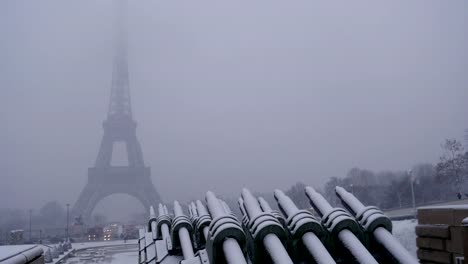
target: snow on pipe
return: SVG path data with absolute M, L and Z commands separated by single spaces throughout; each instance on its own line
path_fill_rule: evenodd
M 359 263 L 374 264 L 378 264 L 378 263 L 375 259 L 362 244 L 356 237 L 352 232 L 346 229 L 343 229 L 338 233 L 338 237 L 344 246 L 349 250 Z
M 265 212 L 270 212 L 274 211 L 272 209 L 266 200 L 262 197 L 258 197 L 258 199 L 257 199 L 260 205 L 261 209 Z
M 157 238 L 157 218 L 153 206 L 150 206 L 150 217 L 148 229 L 152 232 L 152 236 L 153 240 L 156 240 Z
M 294 239 L 300 239 L 317 264 L 329 264 L 336 263 L 320 240 L 317 235 L 323 236 L 323 230 L 319 222 L 313 217 L 311 213 L 305 210 L 299 210 L 292 200 L 280 190 L 274 190 L 274 196 L 287 218 L 288 226 Z
M 218 199 L 214 193 L 210 191 L 208 191 L 205 196 L 209 212 L 214 220 L 213 225 L 209 227 L 212 229 L 210 235 L 214 236 L 207 239 L 207 248 L 211 261 L 214 263 L 217 256 L 216 247 L 217 249 L 217 243 L 222 243 L 222 247 L 224 258 L 227 263 L 234 263 L 247 264 L 245 257 L 239 244 L 239 241 L 245 241 L 245 236 L 235 217 L 230 214 L 230 209 L 222 200 Z M 230 237 L 227 235 L 232 235 L 235 237 Z
M 370 206 L 366 207 L 352 194 L 346 191 L 344 188 L 337 186 L 335 189 L 337 195 L 340 199 L 345 207 L 349 209 L 356 219 L 367 232 L 373 235 L 376 240 L 380 244 L 401 264 L 414 264 L 419 262 L 396 240 L 396 238 L 391 234 L 392 226 L 391 220 L 377 207 Z
M 334 208 L 324 199 L 322 195 L 317 192 L 311 187 L 307 186 L 305 189 L 307 195 L 311 203 L 317 211 L 322 217 L 322 225 L 327 228 L 332 235 L 337 237 L 359 263 L 374 264 L 378 263 L 375 259 L 355 235 L 360 233 L 360 227 L 348 212 L 340 208 Z
M 334 209 L 324 198 L 324 197 L 317 192 L 311 187 L 308 186 L 305 188 L 306 194 L 309 198 L 309 199 L 316 210 L 321 216 L 326 215 L 330 212 L 334 210 Z
M 243 217 L 242 216 L 242 221 L 245 226 L 247 226 L 249 221 L 250 221 L 247 213 L 246 212 L 246 211 L 243 199 L 240 197 L 238 200 L 239 207 Z
M 260 206 L 255 198 L 250 192 L 250 191 L 245 188 L 242 191 L 242 192 L 241 196 L 243 200 L 244 207 L 248 215 L 249 219 L 252 219 L 259 215 L 263 212 L 260 207 Z
M 197 212 L 199 217 L 197 221 L 197 229 L 202 228 L 202 231 L 205 241 L 208 239 L 209 227 L 209 225 L 211 221 L 211 217 L 209 217 L 209 214 L 202 202 L 200 200 L 196 200 L 194 209 L 195 208 Z
M 197 210 L 199 215 L 208 215 L 208 212 L 203 204 L 200 200 L 197 200 L 196 203 Z
M 218 218 L 225 215 L 226 213 L 223 207 L 220 202 L 216 197 L 214 193 L 210 191 L 209 190 L 206 194 L 206 198 L 208 209 L 213 219 Z
M 163 240 L 168 241 L 170 237 L 169 228 L 170 222 L 170 218 L 168 214 L 167 213 L 167 208 L 164 207 L 166 206 L 160 203 L 158 207 L 159 215 L 159 217 L 157 223 L 158 226 L 157 230 L 159 231 L 160 229 L 160 235 L 158 232 L 158 238 Z
M 243 253 L 237 241 L 233 238 L 227 238 L 223 243 L 223 251 L 225 254 L 226 263 L 229 264 L 246 264 L 245 257 L 244 259 Z
M 189 232 L 186 228 L 191 225 L 187 218 L 184 214 L 181 206 L 178 201 L 174 201 L 174 216 L 175 214 L 174 223 L 174 232 L 177 232 L 180 245 L 183 255 L 184 259 L 189 259 L 194 257 L 194 253 L 190 236 Z
M 232 212 L 232 211 L 228 205 L 224 200 L 220 199 L 219 198 L 221 205 L 222 205 L 224 209 L 227 214 L 231 214 Z
M 244 188 L 242 191 L 241 196 L 247 216 L 248 214 L 250 230 L 255 241 L 262 241 L 263 245 L 271 259 L 275 263 L 293 263 L 291 259 L 278 236 L 279 235 L 285 236 L 284 230 L 278 220 L 270 213 L 263 212 L 257 200 L 248 189 Z M 262 232 L 264 230 L 267 232 Z
M 161 216 L 166 214 L 164 209 L 163 204 L 160 203 L 158 207 L 159 216 Z

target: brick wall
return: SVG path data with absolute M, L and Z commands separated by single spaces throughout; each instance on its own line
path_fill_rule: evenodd
M 466 243 L 468 232 L 468 227 L 462 225 L 462 220 L 468 217 L 468 205 L 460 205 L 462 206 L 432 207 L 424 207 L 418 208 L 418 226 L 416 227 L 417 243 L 418 250 L 417 254 L 421 263 L 445 263 L 449 264 L 454 263 L 458 264 L 463 263 L 464 254 L 468 254 L 464 249 Z

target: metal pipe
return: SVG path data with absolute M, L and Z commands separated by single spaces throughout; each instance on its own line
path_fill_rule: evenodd
M 274 211 L 272 209 L 266 200 L 262 197 L 258 197 L 258 199 L 257 199 L 260 205 L 262 210 L 265 212 L 270 212 Z
M 197 210 L 199 215 L 208 215 L 208 212 L 203 204 L 200 200 L 196 200 L 196 204 Z
M 224 200 L 220 199 L 219 200 L 224 210 L 227 214 L 231 214 L 232 212 L 230 208 L 226 202 Z
M 310 232 L 306 232 L 301 239 L 306 248 L 314 259 L 316 263 L 321 264 L 329 264 L 336 263 L 333 258 L 325 247 L 321 241 L 314 233 Z M 292 200 L 280 190 L 274 190 L 274 196 L 278 203 L 285 213 L 287 217 L 288 217 L 298 212 L 299 210 Z
M 164 241 L 168 240 L 166 239 L 170 237 L 169 228 L 167 225 L 168 224 L 163 223 L 161 226 L 162 237 Z
M 260 207 L 260 206 L 255 198 L 250 192 L 250 191 L 244 188 L 242 191 L 242 198 L 244 202 L 244 206 L 248 215 L 250 219 L 254 218 L 258 215 L 259 215 L 263 212 Z
M 396 260 L 403 264 L 414 264 L 419 263 L 396 239 L 388 230 L 382 227 L 377 227 L 372 233 L 377 242 L 383 246 Z M 365 205 L 364 205 L 352 194 L 346 191 L 344 188 L 337 186 L 335 189 L 337 195 L 340 199 L 352 212 L 356 216 L 358 212 L 361 212 L 366 209 Z
M 243 253 L 236 239 L 230 238 L 226 238 L 223 242 L 222 246 L 225 258 L 227 263 L 232 263 L 247 264 Z M 213 192 L 209 191 L 206 194 L 206 200 L 209 212 L 210 212 L 213 219 L 222 217 L 228 215 L 228 214 L 223 206 L 221 201 L 217 198 Z M 205 235 L 205 230 L 208 234 L 208 227 L 206 227 L 203 231 Z
M 395 259 L 399 261 L 399 263 L 406 264 L 416 264 L 419 262 L 396 240 L 397 239 L 383 227 L 377 227 L 373 233 L 375 239 L 388 250 Z
M 263 240 L 263 244 L 271 259 L 273 263 L 290 264 L 288 263 L 293 264 L 292 260 L 291 259 L 284 248 L 283 244 L 282 243 L 276 235 L 272 234 L 267 234 Z
M 225 254 L 226 263 L 231 264 L 247 264 L 247 263 L 244 256 L 242 251 L 238 243 L 235 239 L 231 238 L 227 238 L 223 243 L 223 251 Z
M 157 224 L 156 221 L 151 221 L 151 229 L 152 235 L 154 240 L 156 240 L 157 236 L 156 237 L 157 230 L 156 232 L 157 228 Z M 153 206 L 150 206 L 150 219 L 155 219 L 156 217 L 155 212 Z
M 184 259 L 194 258 L 194 252 L 192 247 L 190 235 L 188 231 L 185 227 L 183 227 L 179 229 L 178 234 L 181 246 Z
M 193 249 L 190 235 L 188 231 L 185 227 L 181 227 L 178 231 L 178 235 L 184 259 L 194 258 L 194 253 Z M 174 213 L 175 217 L 185 216 L 184 215 L 183 211 L 178 201 L 174 201 Z
M 307 195 L 313 203 L 314 207 L 316 207 L 318 213 L 322 216 L 327 214 L 334 209 L 333 208 L 325 199 L 324 199 L 322 195 L 317 192 L 312 188 L 308 186 L 305 189 Z
M 305 246 L 309 252 L 313 257 L 316 263 L 321 264 L 331 264 L 336 263 L 332 256 L 329 253 L 322 243 L 320 239 L 313 233 L 311 232 L 306 232 L 302 237 L 302 241 Z
M 159 216 L 161 216 L 166 214 L 164 208 L 164 206 L 160 203 L 158 207 Z
M 274 234 L 269 234 L 264 237 L 262 242 L 268 253 L 274 263 L 293 263 L 286 250 L 281 242 L 278 237 Z M 243 200 L 243 204 L 249 218 L 252 219 L 256 218 L 259 215 L 263 213 L 263 212 L 258 202 L 248 189 L 244 188 L 241 194 Z
M 210 191 L 209 190 L 206 194 L 206 198 L 208 209 L 213 219 L 226 215 L 226 213 L 220 202 L 216 197 L 214 193 Z
M 349 251 L 359 263 L 374 264 L 378 263 L 375 259 L 370 253 L 362 244 L 356 236 L 348 229 L 343 229 L 337 233 L 338 238 L 342 243 Z M 305 189 L 308 197 L 321 216 L 330 214 L 334 209 L 323 197 L 322 195 L 317 192 L 311 187 L 307 186 Z
M 209 230 L 209 226 L 205 226 L 203 229 L 203 234 L 206 242 L 208 240 Z
M 338 237 L 342 243 L 352 254 L 359 263 L 372 264 L 378 264 L 378 263 L 365 247 L 362 244 L 350 230 L 344 229 L 338 233 Z
M 292 200 L 287 196 L 280 190 L 275 190 L 274 192 L 274 196 L 277 201 L 279 205 L 287 216 L 294 214 L 297 210 L 299 210 Z

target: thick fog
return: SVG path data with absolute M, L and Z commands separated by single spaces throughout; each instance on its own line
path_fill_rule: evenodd
M 262 192 L 288 188 L 298 181 L 319 187 L 331 176 L 341 177 L 354 166 L 378 170 L 394 169 L 405 170 L 417 162 L 436 162 L 441 152 L 440 145 L 445 138 L 461 138 L 468 125 L 468 1 L 458 1 L 317 1 L 141 1 L 129 1 L 128 10 L 130 83 L 134 118 L 138 123 L 137 134 L 142 147 L 146 164 L 151 167 L 153 183 L 164 200 L 202 198 L 207 189 L 226 195 L 237 195 L 243 186 Z M 0 208 L 37 208 L 52 200 L 74 204 L 87 179 L 87 168 L 94 165 L 103 131 L 102 123 L 106 117 L 110 91 L 112 64 L 112 2 L 108 0 L 69 1 L 53 0 L 30 1 L 5 0 L 0 2 L 0 147 Z M 118 208 L 108 197 L 105 203 Z

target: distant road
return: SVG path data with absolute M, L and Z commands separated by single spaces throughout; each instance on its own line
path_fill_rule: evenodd
M 410 208 L 401 208 L 385 211 L 384 211 L 386 215 L 392 219 L 405 219 L 414 218 L 415 214 L 415 213 L 412 207 L 408 207 Z M 461 200 L 452 201 L 448 202 L 434 203 L 422 205 L 417 205 L 417 209 L 418 207 L 431 206 L 436 206 L 457 205 L 468 205 L 468 199 L 463 199 Z

